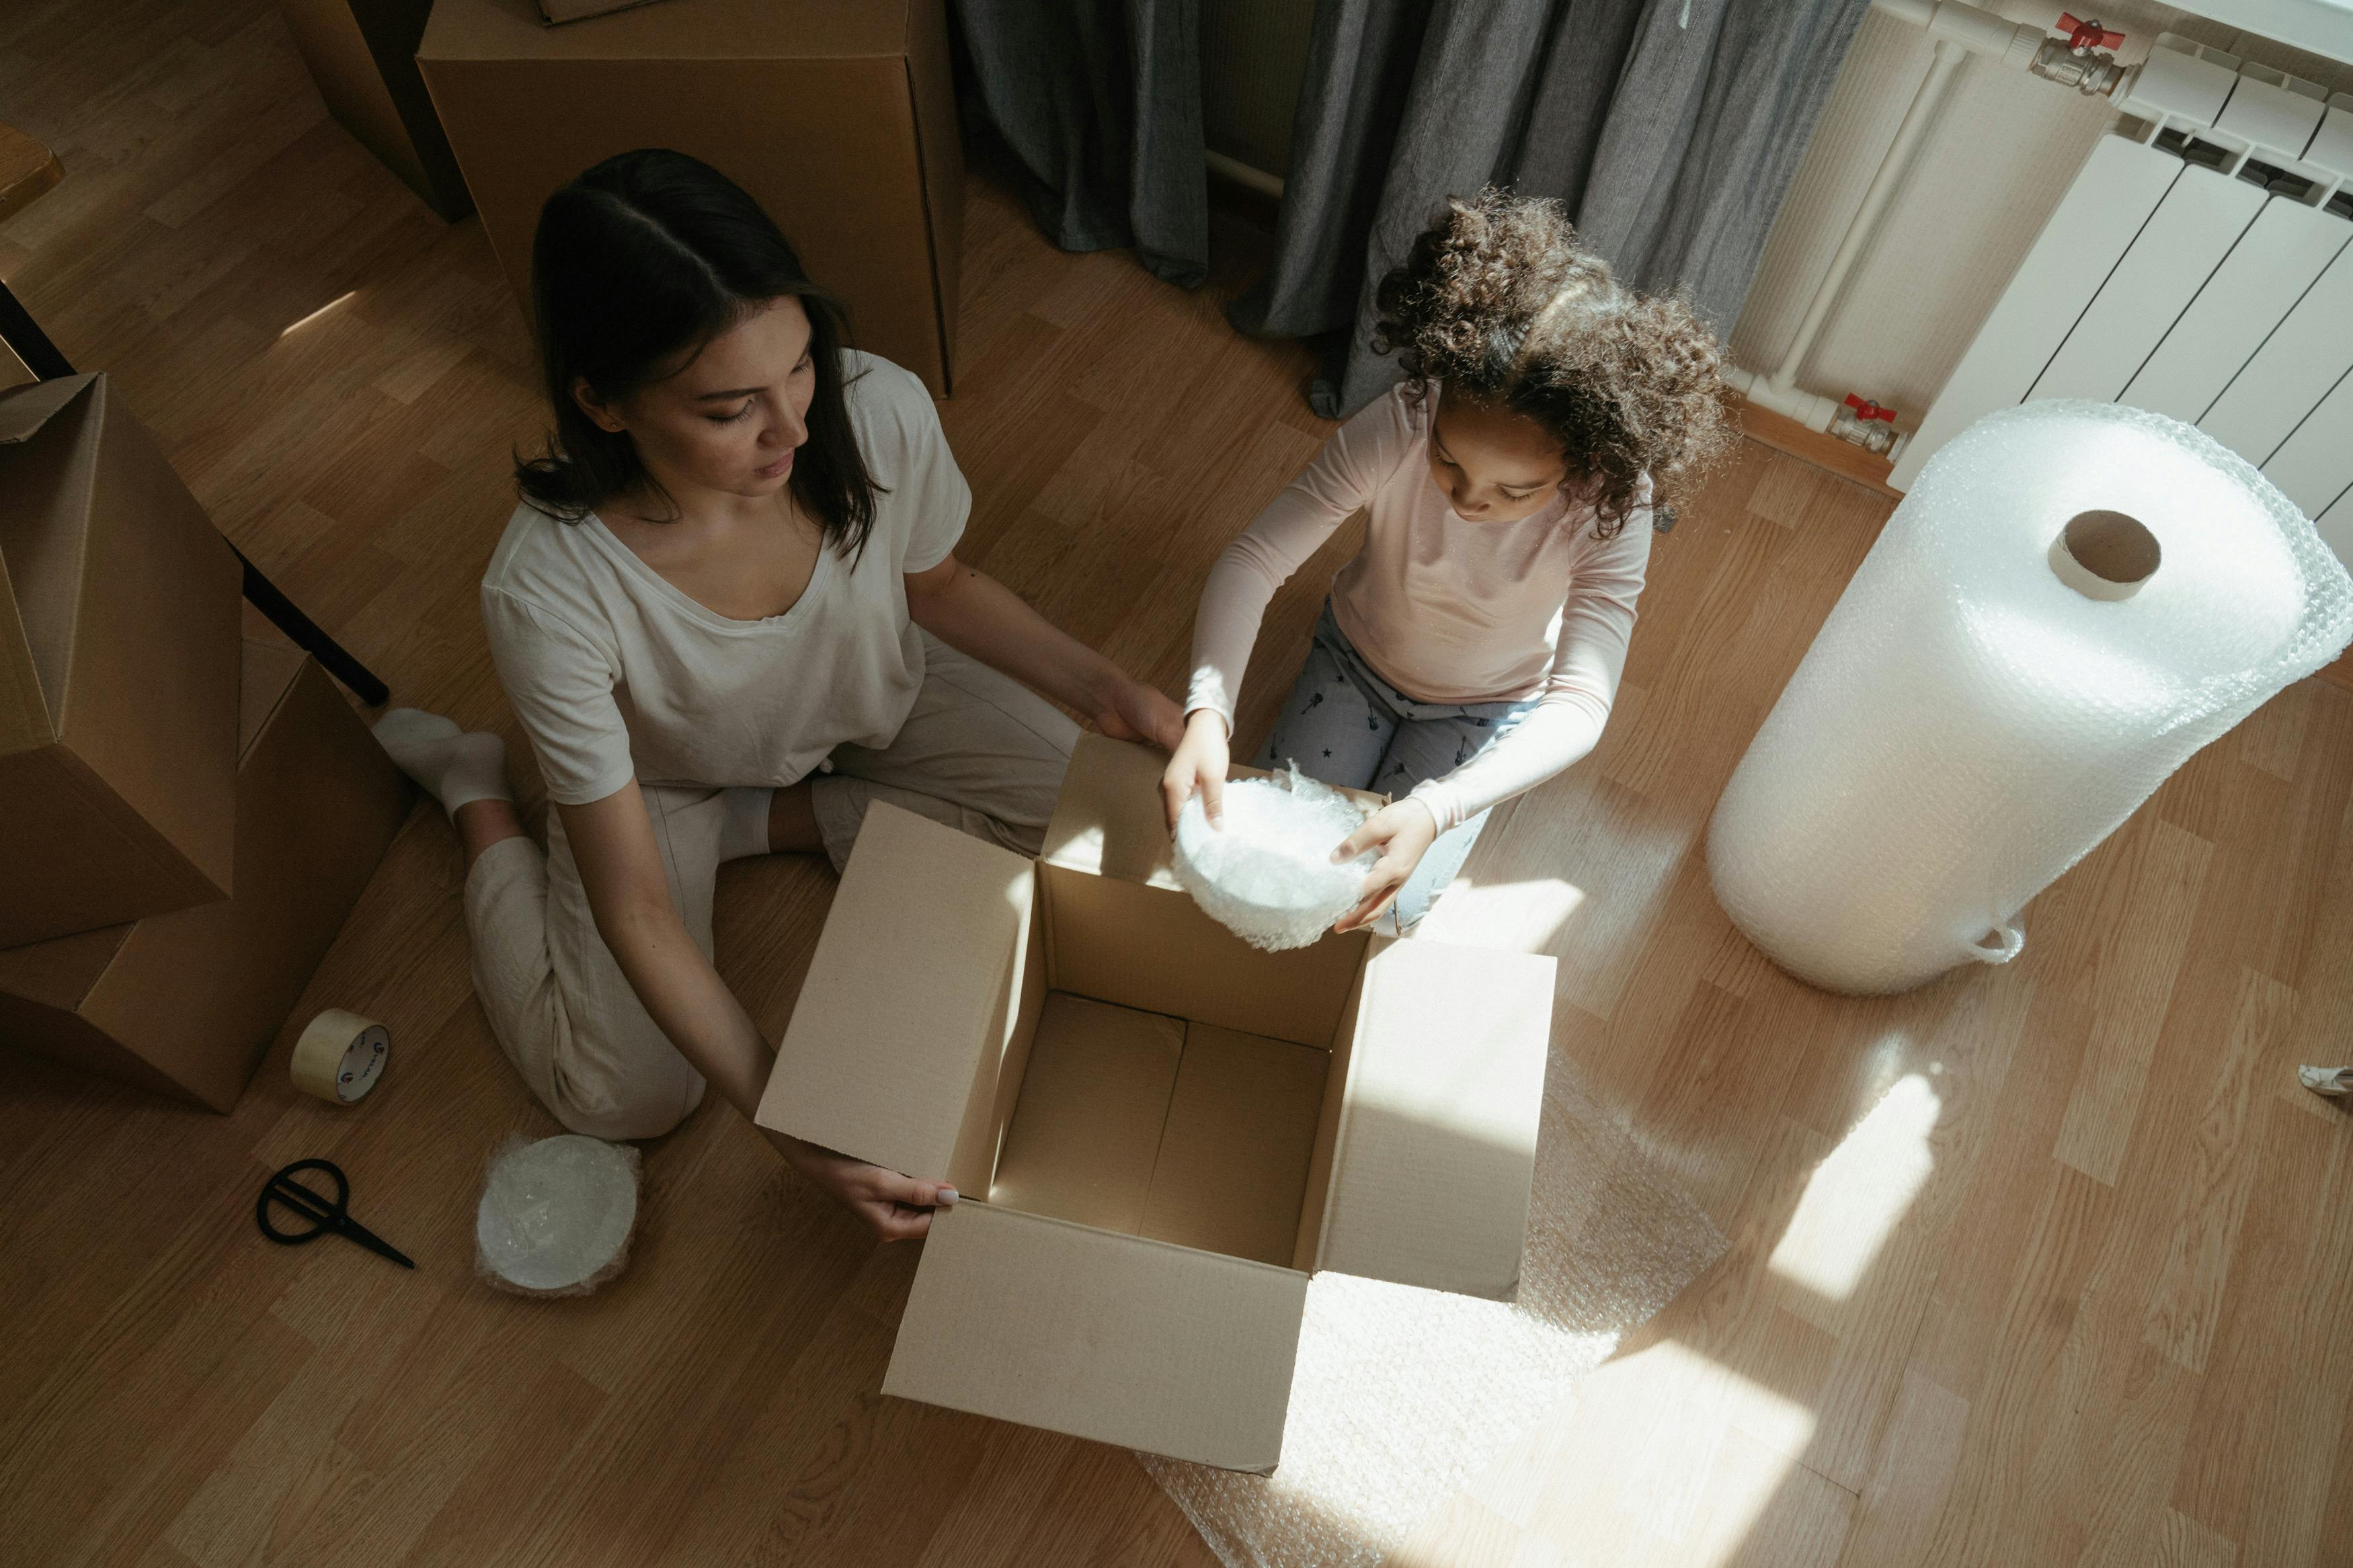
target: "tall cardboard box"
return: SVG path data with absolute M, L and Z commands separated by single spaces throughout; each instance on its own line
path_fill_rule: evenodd
M 531 243 L 541 205 L 558 186 L 609 155 L 647 146 L 674 149 L 710 163 L 758 199 L 798 251 L 812 278 L 849 303 L 856 343 L 919 374 L 936 397 L 950 391 L 962 236 L 962 169 L 942 0 L 677 0 L 551 27 L 543 25 L 532 0 L 438 0 L 417 58 L 500 262 L 529 319 Z
M 231 899 L 80 935 L 0 952 L 0 1043 L 45 1054 L 134 1085 L 227 1112 L 234 1107 L 403 822 L 411 798 L 407 784 L 322 669 L 304 654 L 275 645 L 244 642 L 237 801 L 237 891 Z
M 1307 1281 L 1323 1269 L 1492 1298 L 1509 1293 L 1520 1271 L 1552 1011 L 1552 959 L 1348 933 L 1279 954 L 1253 950 L 1207 917 L 1174 880 L 1156 788 L 1163 760 L 1144 749 L 1091 735 L 1079 743 L 1041 857 L 1033 862 L 885 805 L 869 809 L 756 1116 L 760 1124 L 893 1169 L 953 1183 L 966 1200 L 934 1215 L 885 1381 L 884 1393 L 1233 1469 L 1267 1472 L 1278 1463 Z
M 441 217 L 453 223 L 472 211 L 472 203 L 414 58 L 434 0 L 279 0 L 280 11 L 328 110 L 340 123 Z
M 227 897 L 233 885 L 241 569 L 232 551 L 101 374 L 35 383 L 0 393 L 0 947 L 13 946 Z

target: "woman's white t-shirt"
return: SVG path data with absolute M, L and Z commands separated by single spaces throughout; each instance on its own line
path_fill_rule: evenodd
M 569 525 L 524 504 L 515 511 L 482 579 L 480 602 L 494 660 L 508 696 L 535 749 L 552 801 L 576 805 L 607 797 L 635 777 L 643 784 L 783 786 L 805 777 L 839 744 L 885 747 L 896 735 L 921 689 L 924 665 L 921 637 L 909 616 L 902 577 L 935 566 L 951 553 L 969 515 L 970 491 L 949 450 L 929 393 L 914 374 L 875 356 L 845 350 L 846 403 L 859 446 L 879 490 L 871 533 L 852 559 L 824 546 L 805 592 L 785 614 L 753 622 L 729 619 L 699 604 L 649 568 L 593 514 Z

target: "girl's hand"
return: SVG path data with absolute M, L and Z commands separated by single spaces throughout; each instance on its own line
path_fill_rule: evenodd
M 912 1178 L 805 1142 L 793 1141 L 795 1146 L 786 1152 L 787 1160 L 803 1175 L 837 1200 L 867 1225 L 883 1241 L 920 1238 L 928 1233 L 934 1209 L 955 1205 L 959 1196 L 951 1185 Z
M 1334 863 L 1343 863 L 1378 847 L 1381 856 L 1367 874 L 1359 903 L 1334 924 L 1333 931 L 1344 932 L 1366 927 L 1386 910 L 1439 836 L 1433 814 L 1423 802 L 1408 796 L 1372 815 L 1333 852 Z
M 1175 701 L 1155 688 L 1123 676 L 1112 686 L 1092 717 L 1099 731 L 1120 740 L 1148 742 L 1165 751 L 1174 751 L 1185 736 L 1184 714 Z
M 1222 791 L 1229 767 L 1229 739 L 1223 719 L 1215 711 L 1205 708 L 1194 711 L 1186 722 L 1181 742 L 1173 750 L 1172 760 L 1161 781 L 1166 816 L 1172 833 L 1186 802 L 1198 790 L 1211 827 L 1222 826 Z

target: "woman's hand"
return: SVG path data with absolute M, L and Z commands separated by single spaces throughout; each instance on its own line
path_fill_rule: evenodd
M 1180 742 L 1184 727 L 1182 710 L 1164 693 L 1129 677 L 1114 664 L 1052 626 L 1001 584 L 949 555 L 931 569 L 903 577 L 908 611 L 915 624 L 965 653 L 1086 716 L 1103 732 L 1118 739 L 1147 742 L 1167 751 Z
M 1173 751 L 1185 737 L 1186 726 L 1182 712 L 1176 702 L 1159 689 L 1114 671 L 1116 678 L 1109 683 L 1092 717 L 1098 729 L 1105 734 L 1120 740 L 1148 742 L 1165 751 Z
M 778 1139 L 787 1161 L 808 1180 L 839 1202 L 883 1241 L 920 1238 L 927 1234 L 934 1208 L 953 1206 L 959 1199 L 955 1187 L 913 1178 L 801 1141 Z
M 1409 797 L 1394 803 L 1371 816 L 1334 851 L 1334 863 L 1343 863 L 1377 847 L 1381 856 L 1368 872 L 1359 903 L 1333 925 L 1335 931 L 1349 931 L 1367 926 L 1386 910 L 1439 836 L 1434 816 L 1425 803 Z
M 585 805 L 556 805 L 597 925 L 628 982 L 663 1032 L 722 1096 L 756 1126 L 756 1113 L 774 1060 L 764 1037 L 687 931 L 670 897 L 668 878 L 640 789 L 634 780 L 609 797 Z M 934 1209 L 957 1201 L 952 1186 L 913 1179 L 764 1128 L 764 1134 L 790 1165 L 854 1213 L 875 1235 L 888 1241 L 926 1235 Z
M 1229 738 L 1224 721 L 1215 710 L 1207 708 L 1195 710 L 1185 722 L 1182 741 L 1173 748 L 1172 762 L 1165 771 L 1162 783 L 1166 817 L 1172 832 L 1184 805 L 1198 789 L 1205 811 L 1212 828 L 1222 826 L 1222 787 L 1226 781 L 1229 758 Z

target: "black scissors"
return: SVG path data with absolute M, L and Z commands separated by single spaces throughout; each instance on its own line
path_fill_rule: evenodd
M 256 1220 L 262 1233 L 274 1242 L 290 1246 L 308 1243 L 329 1232 L 339 1234 L 405 1268 L 415 1268 L 414 1261 L 348 1216 L 349 1183 L 339 1166 L 324 1159 L 305 1159 L 287 1165 L 271 1175 L 256 1203 Z M 282 1231 L 272 1224 L 269 1209 L 273 1202 L 314 1222 L 308 1230 Z M 299 1172 L 322 1171 L 332 1178 L 336 1191 L 331 1199 L 309 1184 L 293 1180 Z

